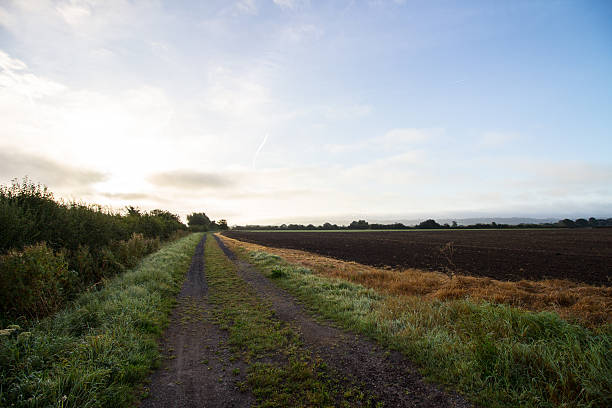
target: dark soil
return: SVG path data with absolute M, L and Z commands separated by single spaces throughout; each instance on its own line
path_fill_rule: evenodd
M 300 333 L 305 346 L 318 358 L 322 359 L 335 373 L 344 377 L 347 384 L 359 384 L 378 401 L 383 402 L 385 407 L 468 407 L 473 406 L 457 393 L 445 391 L 433 384 L 424 382 L 416 367 L 399 352 L 389 352 L 382 349 L 367 339 L 315 321 L 287 292 L 279 288 L 248 263 L 238 260 L 234 255 L 219 239 L 215 237 L 225 254 L 236 263 L 239 275 L 252 286 L 260 298 L 270 302 L 277 318 L 292 325 Z
M 227 335 L 215 325 L 209 321 L 207 312 L 210 308 L 206 301 L 207 291 L 203 257 L 206 235 L 197 247 L 188 273 L 178 298 L 178 304 L 171 314 L 170 323 L 164 335 L 161 345 L 164 360 L 160 368 L 151 377 L 149 397 L 142 401 L 141 406 L 147 408 L 172 407 L 249 407 L 254 400 L 251 394 L 238 391 L 237 383 L 244 380 L 244 374 L 237 376 L 231 372 L 237 367 L 241 373 L 246 373 L 246 365 L 238 361 L 230 362 L 231 353 L 224 345 Z
M 489 277 L 501 280 L 541 279 L 554 278 L 599 285 L 612 285 L 612 228 L 598 229 L 503 230 L 468 230 L 340 232 L 264 232 L 230 231 L 223 233 L 229 237 L 266 246 L 304 250 L 339 259 L 353 261 L 369 265 L 399 268 L 418 268 L 431 270 L 452 271 L 463 274 Z M 448 244 L 452 247 L 452 251 L 443 248 Z

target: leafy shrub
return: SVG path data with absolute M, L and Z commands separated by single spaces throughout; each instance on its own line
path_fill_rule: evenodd
M 0 253 L 13 249 L 22 249 L 28 245 L 44 242 L 56 251 L 64 248 L 70 251 L 76 251 L 82 246 L 86 246 L 95 251 L 118 241 L 128 241 L 134 233 L 142 234 L 146 238 L 157 238 L 167 241 L 176 231 L 188 229 L 175 214 L 161 210 L 155 210 L 142 214 L 138 211 L 132 210 L 126 215 L 115 213 L 98 205 L 87 205 L 75 202 L 67 203 L 55 200 L 53 194 L 44 187 L 25 178 L 21 183 L 14 180 L 11 186 L 0 186 Z
M 159 249 L 160 245 L 160 241 L 159 238 L 146 238 L 141 234 L 134 233 L 129 240 L 116 242 L 111 248 L 117 259 L 120 263 L 126 267 L 131 268 L 137 265 L 137 264 L 142 257 Z
M 186 235 L 186 227 L 177 216 L 167 211 L 159 210 L 144 213 L 129 207 L 127 216 L 115 213 L 100 206 L 56 201 L 46 187 L 31 182 L 26 178 L 20 183 L 14 180 L 11 186 L 0 186 L 0 254 L 4 253 L 0 267 L 2 283 L 1 318 L 28 317 L 41 317 L 56 310 L 77 292 L 138 264 L 142 257 L 160 249 L 161 240 L 177 239 Z
M 29 317 L 44 315 L 54 312 L 60 307 L 64 299 L 76 289 L 77 276 L 76 272 L 70 271 L 63 251 L 56 253 L 45 244 L 43 243 L 26 247 L 23 252 L 12 251 L 8 254 L 0 257 L 0 307 L 4 315 L 25 315 Z

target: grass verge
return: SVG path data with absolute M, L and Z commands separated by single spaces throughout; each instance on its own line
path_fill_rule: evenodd
M 247 283 L 237 275 L 235 264 L 226 257 L 213 238 L 208 240 L 205 247 L 206 274 L 209 291 L 208 300 L 213 306 L 212 314 L 215 322 L 228 331 L 228 344 L 235 357 L 241 358 L 249 364 L 247 379 L 243 387 L 251 389 L 260 407 L 351 406 L 372 406 L 373 402 L 364 392 L 354 385 L 341 384 L 325 365 L 304 348 L 296 330 L 275 318 L 269 304 L 259 299 Z
M 339 323 L 348 329 L 368 335 L 385 345 L 403 352 L 420 365 L 428 378 L 451 385 L 478 403 L 488 407 L 612 407 L 612 326 L 608 324 L 591 330 L 576 324 L 571 324 L 550 312 L 530 312 L 504 305 L 466 299 L 433 300 L 418 296 L 388 295 L 342 279 L 319 276 L 302 266 L 288 263 L 278 256 L 262 252 L 243 249 L 236 242 L 225 240 L 237 254 L 258 267 L 262 272 L 308 305 L 313 312 Z
M 189 266 L 194 249 L 203 234 L 193 234 L 163 247 L 160 251 L 146 257 L 136 268 L 112 279 L 100 291 L 83 294 L 68 307 L 55 315 L 34 324 L 26 332 L 16 328 L 5 330 L 0 338 L 0 406 L 13 407 L 37 407 L 41 406 L 72 407 L 129 406 L 134 400 L 133 389 L 147 376 L 149 371 L 156 363 L 159 355 L 156 341 L 167 321 L 167 317 Z
M 318 275 L 347 280 L 389 295 L 417 296 L 431 300 L 441 300 L 462 299 L 468 297 L 474 300 L 502 304 L 538 312 L 545 311 L 558 313 L 563 319 L 591 328 L 612 323 L 612 288 L 578 283 L 567 280 L 550 279 L 544 280 L 499 281 L 491 278 L 461 275 L 450 276 L 442 272 L 428 271 L 410 268 L 401 270 L 374 267 L 353 262 L 340 260 L 309 252 L 291 249 L 267 247 L 222 236 L 225 241 L 252 251 L 264 251 L 281 257 L 287 261 L 306 267 Z

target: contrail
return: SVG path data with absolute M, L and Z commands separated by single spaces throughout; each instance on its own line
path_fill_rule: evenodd
M 266 134 L 262 142 L 256 151 L 253 157 L 252 166 L 253 169 L 255 166 L 255 162 L 259 154 L 266 142 L 269 135 L 270 134 Z

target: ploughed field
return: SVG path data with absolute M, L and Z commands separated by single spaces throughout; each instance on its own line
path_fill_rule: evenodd
M 244 231 L 228 231 L 223 234 L 235 239 L 267 246 L 303 250 L 340 259 L 376 266 L 387 266 L 395 268 L 416 268 L 446 271 L 452 270 L 457 273 L 489 277 L 501 280 L 542 279 L 569 279 L 581 283 L 612 285 L 612 228 L 596 229 L 505 230 L 370 231 L 294 232 Z

